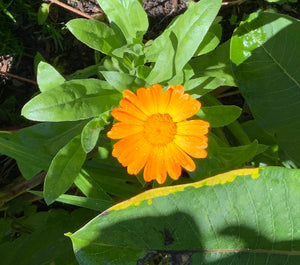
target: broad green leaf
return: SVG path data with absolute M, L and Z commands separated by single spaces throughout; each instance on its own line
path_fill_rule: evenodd
M 104 113 L 98 117 L 96 117 L 87 123 L 85 127 L 83 128 L 81 136 L 81 143 L 83 148 L 86 153 L 90 152 L 95 146 L 97 142 L 99 135 L 99 133 L 103 130 L 105 125 L 109 124 L 108 120 L 110 113 L 106 112 Z
M 232 68 L 232 64 L 230 60 L 230 42 L 228 41 L 219 46 L 213 51 L 209 53 L 192 59 L 189 63 L 194 72 L 194 75 L 193 79 L 200 78 L 200 79 L 205 77 L 211 82 L 216 82 L 222 85 L 236 86 L 236 84 L 233 75 Z
M 201 119 L 204 120 L 209 121 L 210 125 L 210 127 L 222 127 L 227 125 L 231 123 L 237 119 L 240 115 L 241 114 L 241 110 L 239 107 L 235 106 L 221 105 L 217 105 L 219 106 L 202 107 L 198 112 L 196 115 Z
M 269 133 L 275 136 L 280 147 L 285 153 L 287 157 L 299 166 L 300 164 L 300 125 L 299 121 L 300 117 L 300 105 L 296 102 L 300 95 L 300 78 L 299 74 L 300 66 L 300 51 L 298 47 L 300 40 L 300 22 L 293 18 L 273 13 L 254 13 L 236 30 L 231 42 L 231 58 L 235 66 L 234 71 L 239 87 L 249 106 L 255 118 L 261 127 Z
M 71 121 L 85 119 L 94 117 L 110 109 L 113 105 L 117 104 L 121 96 L 119 92 L 115 91 L 107 82 L 95 79 L 87 79 L 85 80 L 72 80 L 64 83 L 59 86 L 38 95 L 28 102 L 22 109 L 22 115 L 31 120 L 46 121 Z
M 118 48 L 124 44 L 116 35 L 112 28 L 101 22 L 96 20 L 91 20 L 80 18 L 74 19 L 68 22 L 66 25 L 73 35 L 79 40 L 85 44 L 93 49 L 100 51 L 105 54 L 110 54 L 114 49 Z
M 74 137 L 80 133 L 86 121 L 81 121 L 79 122 L 44 123 L 37 124 L 23 129 L 13 133 L 0 132 L 0 153 L 1 153 L 16 159 L 19 168 L 23 176 L 27 179 L 29 179 L 42 170 L 47 170 L 50 164 L 52 159 L 57 152 Z
M 148 49 L 146 53 L 146 58 L 148 61 L 155 62 L 155 66 L 147 78 L 147 83 L 159 83 L 167 80 L 171 78 L 176 74 L 180 73 L 183 68 L 193 55 L 194 55 L 209 29 L 215 18 L 221 5 L 221 0 L 203 0 L 197 3 L 191 3 L 188 9 L 184 14 L 179 16 L 159 37 L 155 39 L 152 45 Z
M 62 194 L 67 191 L 74 181 L 74 180 L 79 173 L 82 166 L 86 158 L 86 154 L 83 149 L 81 145 L 81 141 L 80 136 L 74 138 L 58 152 L 52 161 L 46 176 L 44 184 L 44 197 L 47 204 L 51 204 L 53 202 Z
M 112 0 L 108 1 L 104 0 L 98 0 L 100 6 L 108 18 L 112 28 L 116 31 L 117 28 L 122 32 L 128 44 L 133 43 L 138 43 L 142 42 L 142 38 L 144 34 L 148 28 L 148 21 L 147 16 L 145 12 L 142 7 L 140 2 L 136 0 Z
M 102 200 L 100 199 L 90 198 L 79 196 L 63 194 L 56 199 L 57 202 L 60 202 L 68 204 L 85 208 L 97 211 L 103 211 L 110 207 L 114 205 L 113 201 Z M 43 197 L 43 192 L 37 191 L 28 191 L 31 193 L 38 196 Z
M 262 168 L 242 169 L 225 173 L 199 182 L 150 190 L 131 199 L 114 206 L 95 218 L 74 234 L 70 234 L 75 254 L 80 264 L 116 264 L 129 265 L 144 264 L 151 261 L 158 256 L 177 260 L 179 265 L 188 260 L 188 264 L 201 265 L 232 264 L 232 265 L 251 264 L 255 265 L 274 264 L 294 265 L 300 263 L 300 232 L 299 228 L 300 224 L 298 203 L 300 196 L 300 171 L 276 167 Z
M 72 250 L 72 246 L 68 238 L 64 236 L 64 233 L 68 231 L 75 231 L 85 222 L 96 215 L 94 211 L 83 209 L 76 210 L 71 213 L 61 210 L 52 209 L 48 212 L 41 212 L 33 214 L 27 217 L 18 218 L 14 218 L 13 222 L 14 224 L 6 230 L 6 235 L 11 235 L 5 242 L 1 242 L 0 247 L 1 265 L 42 265 L 58 264 L 61 265 L 79 265 Z M 20 233 L 21 230 L 26 232 Z M 18 232 L 14 230 L 18 228 Z
M 65 82 L 64 78 L 54 67 L 49 64 L 45 62 L 41 61 L 38 65 L 37 72 L 37 81 L 39 88 L 41 92 L 44 92 L 50 89 L 58 86 Z

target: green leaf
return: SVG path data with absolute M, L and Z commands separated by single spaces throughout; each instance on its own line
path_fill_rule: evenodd
M 41 92 L 44 92 L 60 85 L 65 82 L 64 78 L 54 67 L 49 64 L 45 62 L 41 61 L 38 65 L 37 72 L 37 80 L 39 88 Z
M 285 152 L 287 159 L 291 160 L 299 166 L 300 164 L 300 125 L 299 121 L 300 117 L 300 105 L 296 103 L 300 93 L 300 78 L 299 74 L 300 66 L 300 51 L 297 46 L 300 41 L 300 22 L 293 18 L 273 13 L 254 13 L 236 30 L 231 42 L 231 58 L 236 67 L 234 71 L 239 87 L 249 106 L 253 115 L 261 127 L 269 133 L 274 135 L 281 149 Z
M 7 235 L 11 235 L 11 240 L 7 240 L 0 245 L 1 264 L 10 265 L 30 265 L 28 264 L 37 265 L 43 264 L 46 265 L 54 264 L 65 265 L 77 265 L 78 263 L 72 250 L 72 245 L 64 233 L 68 231 L 74 231 L 90 218 L 95 217 L 95 212 L 87 209 L 80 209 L 69 213 L 63 210 L 57 210 L 53 209 L 48 212 L 41 212 L 33 214 L 27 217 L 18 218 L 14 218 L 15 225 L 10 227 L 6 232 Z M 14 228 L 27 231 L 24 233 L 17 232 Z
M 262 265 L 267 264 L 281 264 L 294 265 L 300 263 L 299 244 L 300 232 L 298 228 L 300 224 L 298 203 L 300 191 L 300 171 L 281 168 L 271 167 L 265 168 L 242 169 L 225 173 L 206 180 L 190 184 L 150 190 L 111 208 L 101 215 L 95 218 L 85 226 L 70 236 L 72 241 L 75 254 L 80 264 L 119 264 L 115 257 L 122 257 L 121 265 L 144 264 L 157 256 L 167 257 L 178 261 L 182 265 L 184 260 L 199 265 L 231 264 L 235 265 L 248 264 Z
M 96 145 L 99 135 L 99 133 L 103 130 L 105 125 L 109 124 L 108 120 L 110 113 L 106 112 L 104 113 L 98 117 L 96 117 L 87 123 L 85 127 L 83 129 L 81 136 L 81 143 L 83 148 L 86 153 L 90 152 Z
M 132 75 L 116 71 L 101 71 L 101 73 L 109 84 L 115 88 L 118 91 L 122 93 L 123 90 L 128 89 L 132 90 L 143 86 L 146 85 L 144 81 Z
M 112 0 L 108 1 L 104 0 L 98 0 L 99 4 L 108 18 L 112 28 L 116 31 L 121 30 L 128 44 L 133 43 L 141 43 L 143 35 L 147 31 L 148 27 L 148 21 L 147 16 L 141 5 L 139 1 L 135 0 L 125 0 L 127 1 L 119 0 Z
M 93 210 L 98 211 L 103 211 L 110 207 L 115 203 L 111 201 L 97 199 L 93 198 L 89 198 L 80 196 L 69 195 L 63 194 L 56 199 L 57 202 L 60 202 L 76 206 L 82 207 Z M 28 191 L 31 193 L 38 196 L 43 197 L 43 192 L 37 191 Z
M 189 63 L 194 72 L 194 75 L 193 79 L 200 79 L 206 78 L 207 80 L 206 82 L 219 84 L 221 85 L 236 86 L 236 84 L 233 75 L 232 68 L 232 64 L 230 58 L 230 42 L 228 41 L 219 46 L 213 51 L 209 53 L 192 59 Z M 219 86 L 211 86 L 210 90 L 214 89 Z
M 52 159 L 57 152 L 74 137 L 80 133 L 86 121 L 81 121 L 79 122 L 42 123 L 38 124 L 23 129 L 13 133 L 0 132 L 0 153 L 1 153 L 16 159 L 19 168 L 23 176 L 27 179 L 29 179 L 42 170 L 47 170 L 50 164 Z
M 207 53 L 210 52 L 216 48 L 220 42 L 222 33 L 222 26 L 219 24 L 215 24 L 213 25 L 212 25 L 202 41 L 194 55 L 195 56 L 199 56 Z
M 222 127 L 227 125 L 231 123 L 237 119 L 240 115 L 241 114 L 241 110 L 240 108 L 236 106 L 222 105 L 217 105 L 219 106 L 202 107 L 198 112 L 196 115 L 201 119 L 204 120 L 209 121 L 211 127 Z
M 65 146 L 58 152 L 52 161 L 46 176 L 44 184 L 44 197 L 47 204 L 51 204 L 53 202 L 62 194 L 67 191 L 74 181 L 74 180 L 79 173 L 82 166 L 86 158 L 86 154 L 83 149 L 81 145 L 81 140 L 79 135 L 73 139 Z
M 109 27 L 105 24 L 96 20 L 89 20 L 80 18 L 78 19 L 74 19 L 68 22 L 66 25 L 73 35 L 79 40 L 85 44 L 93 49 L 100 51 L 105 54 L 110 54 L 114 49 L 118 48 L 124 44 L 121 39 L 117 38 L 117 37 L 113 29 Z
M 121 94 L 113 89 L 107 82 L 95 79 L 87 79 L 83 80 L 74 80 L 68 81 L 55 88 L 53 88 L 38 95 L 28 102 L 22 109 L 22 115 L 31 120 L 46 121 L 70 121 L 90 118 L 98 115 L 110 109 L 114 105 L 116 105 L 121 97 Z
M 250 144 L 232 147 L 227 146 L 220 142 L 220 140 L 211 134 L 209 134 L 208 146 L 207 151 L 209 156 L 205 159 L 199 159 L 195 160 L 197 167 L 195 171 L 188 174 L 195 180 L 198 180 L 213 176 L 213 175 L 221 173 L 242 167 L 245 163 L 252 159 L 258 152 L 258 145 L 257 141 L 254 141 Z
M 4 154 L 17 160 L 17 162 L 25 166 L 20 169 L 24 177 L 28 179 L 32 177 L 36 174 L 43 169 L 47 169 L 50 163 L 52 157 L 44 153 L 34 152 L 33 151 L 32 147 L 29 147 L 24 144 L 19 142 L 15 137 L 14 134 L 4 132 L 0 132 L 0 154 Z
M 102 190 L 109 194 L 116 196 L 120 198 L 129 198 L 141 192 L 141 189 L 137 185 L 133 185 L 129 182 L 133 183 L 137 181 L 135 176 L 128 175 L 125 168 L 119 165 L 117 161 L 113 160 L 115 163 L 106 160 L 100 161 L 95 162 L 91 161 L 87 161 L 83 166 L 84 176 L 89 179 L 93 182 L 97 183 Z
M 193 55 L 194 55 L 209 29 L 215 18 L 221 5 L 221 0 L 203 0 L 195 4 L 191 4 L 186 12 L 178 17 L 176 19 L 159 37 L 155 39 L 152 45 L 148 49 L 146 53 L 146 59 L 152 62 L 156 62 L 153 69 L 147 78 L 147 83 L 160 83 L 169 79 L 181 72 L 183 68 Z

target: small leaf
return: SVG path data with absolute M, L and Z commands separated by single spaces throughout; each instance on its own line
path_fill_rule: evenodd
M 44 92 L 50 89 L 58 86 L 65 82 L 64 78 L 54 67 L 49 64 L 45 62 L 41 61 L 38 65 L 37 72 L 37 81 L 41 92 Z
M 114 30 L 103 23 L 95 20 L 89 20 L 80 18 L 78 19 L 74 19 L 68 22 L 66 25 L 73 35 L 79 40 L 84 43 L 88 46 L 105 54 L 110 54 L 114 49 L 118 48 L 124 44 L 116 37 Z
M 47 19 L 49 14 L 49 12 L 50 4 L 44 3 L 42 3 L 39 9 L 37 14 L 38 20 L 38 25 L 43 25 Z
M 108 18 L 112 28 L 117 32 L 117 30 L 121 30 L 122 33 L 126 40 L 128 44 L 133 43 L 141 43 L 143 35 L 147 31 L 148 27 L 148 22 L 147 15 L 143 9 L 139 1 L 133 0 L 125 0 L 127 1 L 119 0 L 109 0 L 111 1 L 103 0 L 98 0 L 100 6 Z
M 52 161 L 45 179 L 44 186 L 44 196 L 45 200 L 48 205 L 55 201 L 60 195 L 67 191 L 74 181 L 74 180 L 79 173 L 82 166 L 86 158 L 86 154 L 82 148 L 81 143 L 80 136 L 78 136 L 73 139 L 65 146 L 58 152 Z
M 82 146 L 85 152 L 87 153 L 91 151 L 95 146 L 97 142 L 99 135 L 99 133 L 103 130 L 105 125 L 109 124 L 110 123 L 106 120 L 108 119 L 110 114 L 111 113 L 107 112 L 104 113 L 98 117 L 96 117 L 87 123 L 82 132 L 81 139 Z
M 231 123 L 237 119 L 240 115 L 241 114 L 241 110 L 239 107 L 235 106 L 221 105 L 216 105 L 218 106 L 202 107 L 196 115 L 201 119 L 204 120 L 209 121 L 211 127 L 222 127 L 227 125 Z

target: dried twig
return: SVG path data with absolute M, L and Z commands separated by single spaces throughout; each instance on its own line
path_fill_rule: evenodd
M 82 12 L 78 10 L 63 3 L 59 1 L 55 0 L 50 0 L 51 3 L 58 5 L 70 11 L 86 18 L 91 19 L 96 19 L 94 18 L 93 17 Z
M 1 74 L 5 76 L 9 77 L 23 81 L 34 84 L 35 85 L 37 85 L 37 82 L 33 80 L 28 79 L 20 76 L 16 75 L 6 72 L 4 72 L 0 71 L 0 75 Z

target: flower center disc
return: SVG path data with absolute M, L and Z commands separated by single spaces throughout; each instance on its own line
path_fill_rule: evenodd
M 153 145 L 165 145 L 173 141 L 177 131 L 176 125 L 173 121 L 172 117 L 168 114 L 152 114 L 147 120 L 144 125 L 144 135 L 145 139 Z

